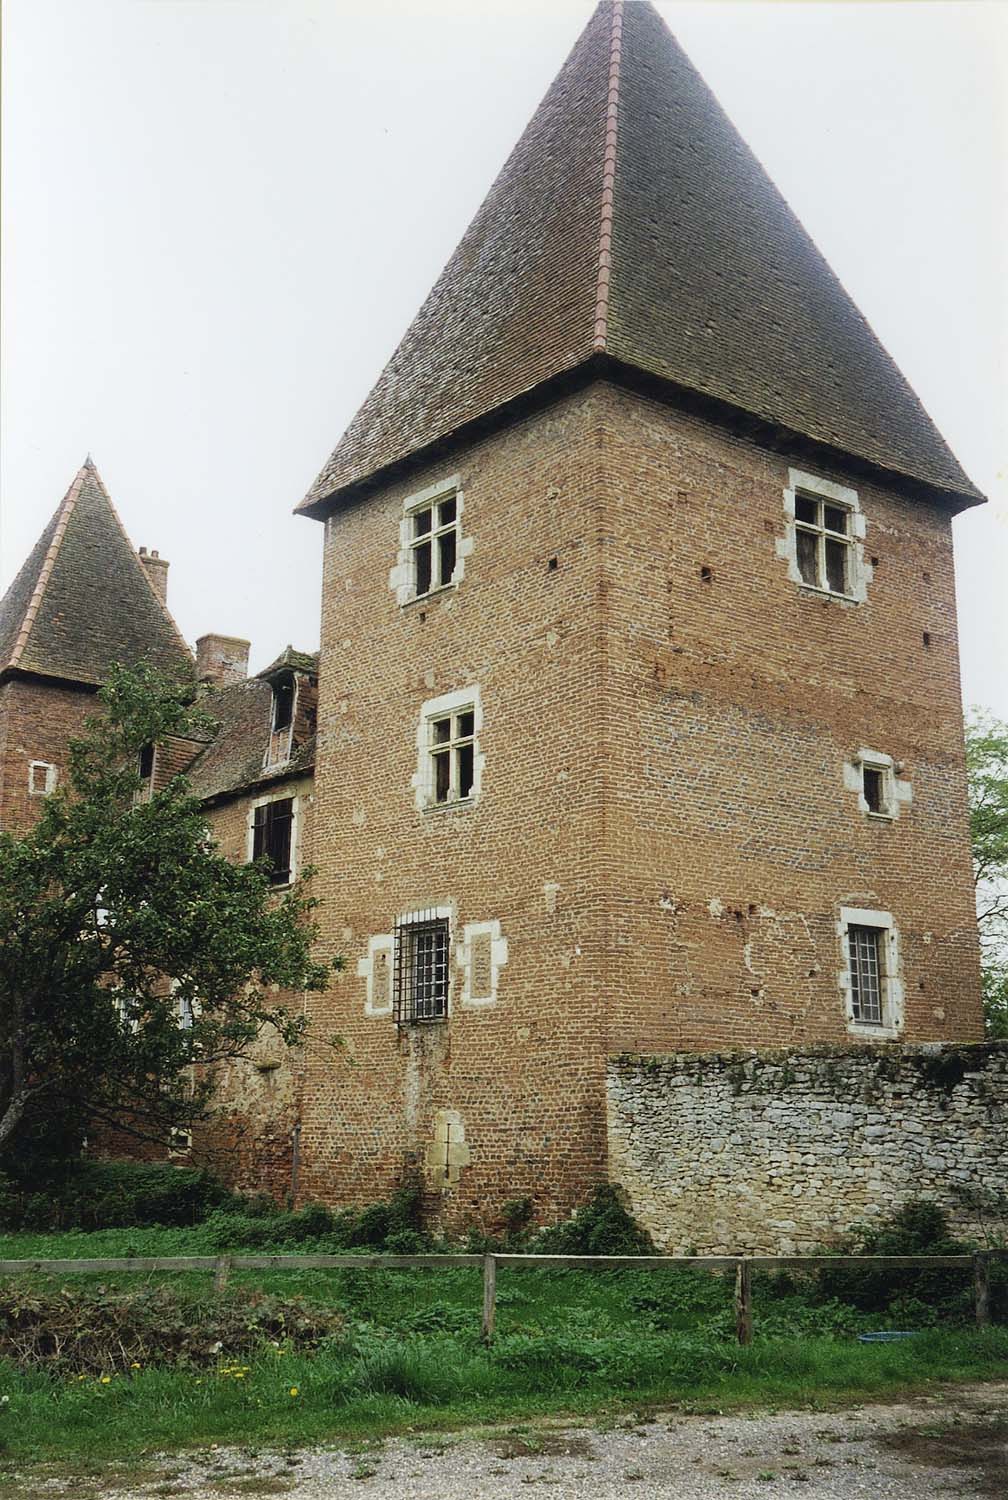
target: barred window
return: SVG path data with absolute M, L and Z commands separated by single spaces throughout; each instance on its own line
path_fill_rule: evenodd
M 294 798 L 286 798 L 260 804 L 253 809 L 251 856 L 253 860 L 268 859 L 270 883 L 276 885 L 288 884 L 292 877 L 292 839 Z
M 839 595 L 849 595 L 851 591 L 852 556 L 851 511 L 845 506 L 834 504 L 820 496 L 797 492 L 795 496 L 795 541 L 797 565 L 803 583 Z
M 459 524 L 457 497 L 452 494 L 431 504 L 412 511 L 408 517 L 411 535 L 408 544 L 413 593 L 416 598 L 451 584 L 457 560 Z
M 431 913 L 418 913 L 397 923 L 395 935 L 395 1017 L 397 1024 L 405 1025 L 446 1019 L 448 1012 L 449 966 L 450 939 L 448 918 Z
M 883 1025 L 883 1002 L 884 967 L 882 943 L 883 930 L 876 927 L 851 925 L 848 929 L 852 1019 L 859 1024 Z

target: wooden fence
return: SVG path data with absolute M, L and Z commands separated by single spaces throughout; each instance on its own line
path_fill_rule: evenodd
M 191 1272 L 212 1272 L 215 1291 L 223 1291 L 233 1270 L 275 1270 L 483 1268 L 482 1337 L 489 1344 L 495 1330 L 497 1268 L 517 1266 L 571 1270 L 628 1270 L 661 1271 L 676 1267 L 735 1273 L 735 1314 L 738 1343 L 748 1345 L 753 1339 L 752 1271 L 836 1267 L 896 1269 L 972 1269 L 977 1327 L 984 1328 L 990 1324 L 990 1267 L 993 1260 L 1008 1258 L 1008 1249 L 959 1255 L 916 1256 L 826 1255 L 786 1256 L 585 1256 L 506 1253 L 468 1254 L 376 1255 L 275 1255 L 261 1254 L 182 1257 L 138 1257 L 95 1259 L 40 1259 L 0 1260 L 0 1275 L 37 1274 Z

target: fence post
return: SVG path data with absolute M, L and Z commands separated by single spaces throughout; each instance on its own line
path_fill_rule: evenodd
M 990 1325 L 990 1252 L 975 1252 L 973 1258 L 976 1322 L 979 1329 Z
M 496 1258 L 494 1254 L 488 1253 L 484 1255 L 483 1286 L 482 1337 L 485 1343 L 489 1344 L 493 1338 L 495 1318 L 496 1282 Z
M 213 1290 L 217 1293 L 223 1292 L 227 1285 L 230 1275 L 232 1260 L 231 1255 L 221 1255 L 216 1262 L 213 1280 Z
M 747 1259 L 740 1259 L 737 1264 L 735 1290 L 736 1331 L 738 1343 L 744 1346 L 752 1343 L 752 1298 L 751 1265 Z

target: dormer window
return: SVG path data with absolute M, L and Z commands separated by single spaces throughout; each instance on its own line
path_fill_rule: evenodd
M 292 722 L 295 692 L 294 681 L 289 678 L 273 685 L 273 713 L 272 728 L 274 733 L 288 729 Z
M 150 781 L 154 771 L 155 747 L 152 742 L 141 747 L 138 758 L 138 775 L 142 781 Z

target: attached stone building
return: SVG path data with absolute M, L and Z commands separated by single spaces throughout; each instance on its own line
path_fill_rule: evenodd
M 419 1166 L 446 1222 L 492 1216 L 501 1200 L 529 1194 L 546 1217 L 569 1208 L 607 1168 L 605 1059 L 618 1053 L 979 1039 L 982 1031 L 959 690 L 950 521 L 981 498 L 862 317 L 649 4 L 601 3 L 419 313 L 300 509 L 325 524 L 316 812 L 325 949 L 346 954 L 349 978 L 309 1005 L 316 1023 L 345 1035 L 355 1067 L 309 1066 L 301 1120 L 304 1192 L 328 1200 L 371 1198 Z

